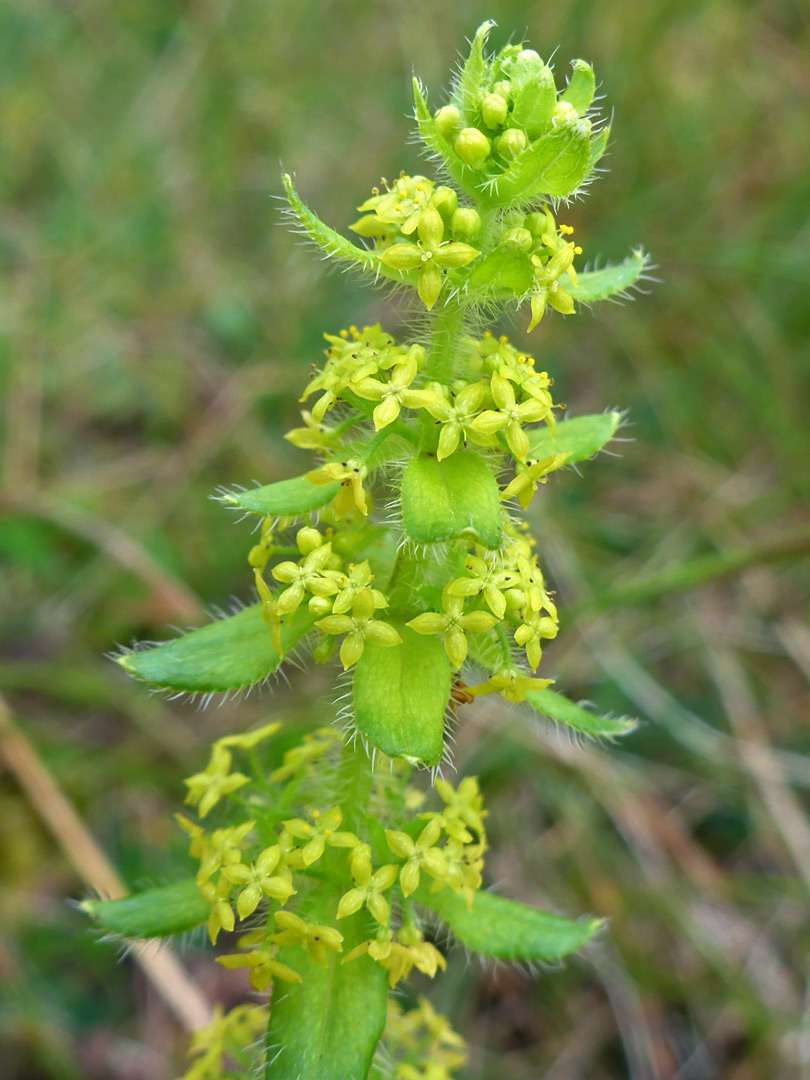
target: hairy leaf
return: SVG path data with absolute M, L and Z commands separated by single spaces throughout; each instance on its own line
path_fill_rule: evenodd
M 108 900 L 87 899 L 79 904 L 79 908 L 94 920 L 106 931 L 134 940 L 158 938 L 185 932 L 203 924 L 209 917 L 209 904 L 201 897 L 196 881 L 191 879 L 137 893 L 120 899 Z
M 383 647 L 368 641 L 355 668 L 353 683 L 354 720 L 361 735 L 388 755 L 403 757 L 416 763 L 431 766 L 439 763 L 443 748 L 444 714 L 450 695 L 451 668 L 440 637 L 420 635 L 407 627 L 397 625 L 403 643 L 393 647 Z
M 638 720 L 629 717 L 615 718 L 598 715 L 573 702 L 558 692 L 545 688 L 545 689 L 526 691 L 526 702 L 539 712 L 553 720 L 563 724 L 584 734 L 597 738 L 613 738 L 629 734 L 638 727 Z
M 595 78 L 593 70 L 589 64 L 582 59 L 572 61 L 573 72 L 567 87 L 561 95 L 560 100 L 569 103 L 581 117 L 586 113 L 592 102 L 595 95 Z
M 418 543 L 435 543 L 467 535 L 475 536 L 483 546 L 493 549 L 499 548 L 502 537 L 502 515 L 500 507 L 498 486 L 486 461 L 474 451 L 462 451 L 453 454 L 439 462 L 435 457 L 416 457 L 411 461 L 404 474 L 402 485 L 402 510 L 404 527 L 411 540 Z
M 332 484 L 316 485 L 304 476 L 281 481 L 250 490 L 229 492 L 218 499 L 225 505 L 270 517 L 300 516 L 327 505 L 334 498 L 340 486 L 339 481 Z
M 269 627 L 261 616 L 261 605 L 256 604 L 232 615 L 190 632 L 171 641 L 117 657 L 118 663 L 130 674 L 154 686 L 182 692 L 197 693 L 223 692 L 242 689 L 261 681 L 277 669 L 281 659 L 272 644 Z M 304 607 L 282 623 L 281 640 L 286 653 L 312 628 L 314 621 Z
M 469 910 L 464 896 L 445 888 L 433 895 L 424 883 L 415 894 L 420 904 L 433 910 L 447 923 L 454 934 L 467 948 L 485 956 L 508 960 L 547 962 L 557 960 L 579 949 L 602 925 L 602 920 L 594 918 L 575 920 L 552 914 L 490 893 L 479 891 L 474 894 L 472 906 Z
M 525 202 L 529 197 L 543 195 L 566 197 L 576 189 L 586 174 L 589 157 L 590 125 L 585 121 L 574 121 L 563 125 L 531 143 L 492 184 L 493 191 L 487 196 L 492 205 L 506 205 L 516 200 Z
M 566 289 L 575 301 L 582 303 L 595 302 L 624 294 L 636 284 L 649 266 L 649 256 L 640 249 L 636 250 L 619 264 L 610 264 L 601 269 L 579 273 L 577 277 L 577 285 L 566 284 Z
M 375 252 L 358 247 L 320 220 L 304 203 L 298 194 L 291 177 L 284 173 L 282 180 L 290 207 L 302 230 L 325 254 L 346 262 L 350 262 L 359 268 L 376 273 L 380 265 Z
M 617 410 L 603 414 L 596 414 L 573 418 L 557 423 L 554 434 L 549 427 L 530 432 L 530 458 L 539 459 L 561 453 L 568 453 L 566 464 L 571 464 L 591 458 L 613 438 L 623 416 Z
M 275 983 L 267 1040 L 267 1061 L 264 1074 L 266 1080 L 363 1080 L 368 1074 L 374 1052 L 385 1025 L 388 991 L 386 970 L 366 955 L 343 964 L 341 955 L 329 951 L 326 966 L 318 966 L 300 946 L 286 946 L 279 951 L 279 960 L 302 976 L 301 983 Z M 344 936 L 343 956 L 367 936 L 367 920 L 363 914 L 340 920 L 339 927 Z M 309 912 L 307 917 L 333 923 L 334 904 L 330 917 Z

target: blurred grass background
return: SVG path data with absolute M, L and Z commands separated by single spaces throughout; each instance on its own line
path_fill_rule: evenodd
M 458 768 L 481 773 L 491 812 L 490 880 L 513 895 L 569 913 L 607 915 L 611 929 L 585 957 L 533 980 L 514 970 L 480 971 L 457 956 L 434 998 L 471 1040 L 470 1078 L 749 1080 L 810 1076 L 810 823 L 810 631 L 807 627 L 810 469 L 809 11 L 799 0 L 562 0 L 558 3 L 310 0 L 7 0 L 0 8 L 0 356 L 2 420 L 0 687 L 24 732 L 130 886 L 168 881 L 184 847 L 170 817 L 211 736 L 282 709 L 292 722 L 306 723 L 309 686 L 299 675 L 280 702 L 254 698 L 203 713 L 144 694 L 102 656 L 116 642 L 160 636 L 166 624 L 199 624 L 210 606 L 250 595 L 249 531 L 206 497 L 220 483 L 271 481 L 302 471 L 308 459 L 280 439 L 324 332 L 380 319 L 395 331 L 399 312 L 321 264 L 279 225 L 279 162 L 296 173 L 303 194 L 326 220 L 343 229 L 378 177 L 420 168 L 416 147 L 405 146 L 411 69 L 421 74 L 436 101 L 463 40 L 487 16 L 499 21 L 493 44 L 523 33 L 544 56 L 559 44 L 558 73 L 577 55 L 593 61 L 615 119 L 608 174 L 567 215 L 588 255 L 619 258 L 640 241 L 653 253 L 661 283 L 637 303 L 542 322 L 530 343 L 572 413 L 628 408 L 630 443 L 545 488 L 532 512 L 551 580 L 571 615 L 543 666 L 571 696 L 644 721 L 620 747 L 577 746 L 517 711 L 476 705 L 460 729 Z M 65 899 L 83 895 L 80 883 L 11 772 L 0 773 L 0 1074 L 8 1080 L 169 1079 L 180 1069 L 185 1038 L 133 966 L 92 936 Z M 240 973 L 219 970 L 206 950 L 188 946 L 182 958 L 209 997 L 232 1004 L 245 995 Z M 675 575 L 700 557 L 746 549 L 742 569 L 680 589 Z M 523 342 L 525 314 L 504 329 Z M 793 554 L 774 562 L 772 547 L 789 544 Z

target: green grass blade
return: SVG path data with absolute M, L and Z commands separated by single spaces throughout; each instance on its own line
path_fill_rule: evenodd
M 446 887 L 440 892 L 431 895 L 429 887 L 422 885 L 416 895 L 419 903 L 437 913 L 466 947 L 482 955 L 499 959 L 535 962 L 548 962 L 561 959 L 582 947 L 603 924 L 602 920 L 594 918 L 574 920 L 552 914 L 506 898 L 480 891 L 474 894 L 472 908 L 468 910 L 466 899 Z
M 205 923 L 209 915 L 209 904 L 201 897 L 196 881 L 190 879 L 112 900 L 88 899 L 77 905 L 105 931 L 126 938 L 135 940 L 159 938 L 185 932 Z
M 530 433 L 530 447 L 529 456 L 533 459 L 539 459 L 561 453 L 568 453 L 567 464 L 571 464 L 592 458 L 613 438 L 622 420 L 622 412 L 612 411 L 604 414 L 596 414 L 573 418 L 558 423 L 553 434 L 550 428 L 539 429 Z
M 202 628 L 193 630 L 174 640 L 117 657 L 117 662 L 130 674 L 156 687 L 188 693 L 210 693 L 240 690 L 263 680 L 278 668 L 281 659 L 272 644 L 268 625 L 261 617 L 261 605 L 257 604 Z M 301 608 L 281 625 L 281 639 L 286 653 L 312 628 L 314 621 L 305 608 Z
M 638 727 L 638 720 L 626 717 L 616 718 L 601 716 L 587 710 L 556 691 L 545 689 L 526 691 L 526 702 L 539 712 L 551 719 L 586 735 L 596 738 L 610 739 L 629 734 Z

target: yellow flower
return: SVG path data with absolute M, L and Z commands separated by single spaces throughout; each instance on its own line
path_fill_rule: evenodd
M 239 772 L 230 773 L 232 754 L 226 747 L 215 744 L 212 749 L 211 757 L 208 765 L 204 771 L 187 778 L 184 782 L 189 789 L 185 802 L 191 805 L 198 805 L 198 811 L 201 818 L 205 817 L 221 798 L 230 794 L 242 787 L 250 778 Z
M 370 589 L 361 589 L 357 594 L 352 604 L 351 615 L 343 614 L 333 614 L 319 620 L 316 625 L 327 634 L 346 635 L 340 650 L 340 657 L 344 670 L 358 661 L 364 650 L 365 641 L 369 640 L 384 647 L 392 647 L 401 643 L 401 637 L 394 627 L 388 623 L 373 618 L 375 605 L 374 591 Z
M 507 500 L 513 497 L 517 497 L 519 503 L 524 510 L 529 506 L 539 483 L 544 483 L 547 474 L 561 467 L 571 454 L 567 452 L 549 456 L 533 462 L 518 463 L 515 477 L 501 493 L 500 499 Z
M 274 919 L 281 930 L 272 936 L 274 943 L 281 946 L 298 944 L 305 948 L 313 961 L 321 966 L 327 966 L 327 951 L 342 952 L 343 935 L 333 927 L 308 922 L 290 911 L 275 911 Z
M 411 895 L 419 885 L 420 869 L 424 868 L 434 879 L 445 881 L 447 877 L 447 863 L 441 851 L 434 847 L 441 836 L 441 823 L 434 817 L 425 827 L 415 842 L 403 831 L 386 830 L 386 838 L 390 849 L 399 857 L 406 860 L 400 871 L 400 882 L 404 897 Z
M 476 611 L 464 615 L 463 611 L 464 599 L 451 593 L 445 588 L 443 598 L 443 613 L 428 612 L 408 621 L 407 626 L 418 633 L 427 635 L 437 633 L 443 633 L 444 647 L 449 659 L 456 669 L 460 668 L 466 658 L 468 646 L 465 631 L 480 632 L 490 629 L 498 622 L 498 618 L 488 612 Z
M 365 463 L 358 459 L 350 459 L 342 462 L 331 462 L 306 474 L 306 478 L 312 483 L 321 486 L 340 481 L 341 487 L 332 504 L 337 518 L 339 519 L 349 513 L 356 506 L 364 516 L 368 516 L 368 506 L 363 485 L 363 481 L 368 471 Z
M 441 216 L 435 208 L 430 207 L 420 217 L 417 228 L 419 239 L 417 243 L 396 243 L 382 250 L 379 255 L 380 260 L 393 269 L 401 271 L 419 270 L 417 292 L 428 310 L 433 307 L 440 293 L 442 284 L 442 269 L 462 268 L 479 256 L 479 251 L 467 244 L 450 241 L 443 242 L 444 226 Z

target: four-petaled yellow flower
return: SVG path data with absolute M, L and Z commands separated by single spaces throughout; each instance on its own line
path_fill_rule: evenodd
M 341 919 L 355 913 L 365 906 L 377 922 L 384 926 L 388 924 L 390 916 L 390 909 L 388 901 L 384 895 L 397 878 L 398 867 L 392 864 L 386 865 L 372 874 L 370 862 L 366 859 L 352 860 L 350 865 L 355 886 L 341 897 L 337 911 L 337 918 Z
M 281 859 L 281 849 L 279 845 L 273 845 L 263 850 L 254 863 L 247 865 L 241 862 L 225 866 L 222 871 L 222 876 L 229 882 L 243 887 L 236 900 L 237 913 L 240 919 L 245 919 L 256 910 L 263 896 L 273 898 L 283 904 L 295 893 L 289 871 L 282 867 L 280 873 L 273 874 Z
M 466 657 L 468 646 L 465 631 L 481 632 L 491 629 L 498 620 L 496 616 L 484 611 L 463 612 L 464 598 L 452 594 L 445 588 L 443 596 L 443 613 L 428 612 L 420 615 L 408 622 L 406 625 L 418 633 L 427 635 L 438 633 L 443 633 L 445 651 L 456 670 L 461 667 Z
M 518 461 L 524 461 L 529 451 L 529 439 L 522 425 L 539 421 L 545 418 L 549 410 L 546 404 L 531 396 L 520 404 L 517 403 L 512 383 L 498 374 L 493 374 L 490 381 L 491 395 L 498 409 L 484 411 L 469 424 L 472 430 L 488 437 L 503 429 L 508 447 Z
M 429 398 L 427 391 L 410 389 L 411 384 L 418 373 L 418 355 L 415 350 L 404 360 L 394 365 L 387 382 L 370 377 L 362 378 L 352 384 L 351 390 L 363 399 L 381 402 L 373 410 L 372 417 L 375 429 L 379 430 L 394 422 L 399 417 L 402 407 L 417 409 L 423 407 Z
M 457 269 L 466 266 L 481 253 L 468 244 L 443 240 L 444 226 L 440 213 L 430 206 L 420 217 L 417 227 L 417 232 L 419 239 L 417 243 L 396 243 L 378 253 L 380 260 L 393 269 L 401 271 L 419 270 L 417 289 L 420 298 L 428 310 L 434 306 L 441 290 L 442 282 L 442 270 Z
M 335 635 L 346 634 L 340 650 L 340 657 L 344 670 L 358 661 L 363 652 L 366 639 L 384 647 L 392 647 L 401 643 L 401 636 L 391 624 L 373 618 L 376 603 L 371 589 L 361 589 L 352 603 L 351 615 L 345 614 L 331 615 L 319 620 L 316 625 L 326 633 Z
M 400 882 L 404 897 L 409 896 L 418 887 L 420 878 L 420 869 L 424 868 L 434 879 L 445 880 L 447 876 L 447 864 L 442 852 L 435 847 L 442 831 L 440 822 L 434 818 L 425 827 L 415 842 L 407 833 L 393 830 L 386 830 L 386 838 L 390 849 L 399 857 L 406 860 L 400 871 Z
M 201 818 L 206 816 L 221 798 L 234 792 L 248 782 L 249 778 L 240 772 L 230 772 L 232 757 L 232 751 L 216 743 L 212 749 L 210 761 L 205 770 L 190 777 L 183 781 L 189 790 L 185 802 L 191 805 L 198 805 L 198 811 Z

